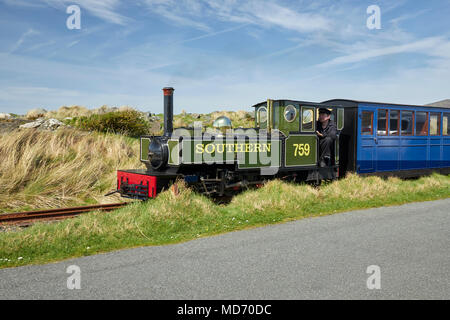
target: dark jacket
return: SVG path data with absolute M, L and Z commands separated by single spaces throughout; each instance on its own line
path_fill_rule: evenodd
M 336 139 L 337 129 L 335 124 L 334 121 L 330 120 L 326 128 L 322 128 L 322 125 L 318 120 L 316 126 L 316 130 L 323 135 L 323 138 L 329 137 L 334 140 Z M 322 139 L 322 137 L 318 137 L 321 139 Z

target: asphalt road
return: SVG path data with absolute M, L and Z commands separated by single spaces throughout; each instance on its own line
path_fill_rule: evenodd
M 244 299 L 450 299 L 450 199 L 437 201 L 358 211 L 308 219 L 282 224 L 231 233 L 169 246 L 139 248 L 70 260 L 54 264 L 0 270 L 0 299 L 7 299 Z M 78 265 L 81 271 L 81 290 L 68 290 L 66 268 L 71 265 Z M 371 264 L 379 267 L 381 289 L 367 289 L 367 278 L 376 276 L 365 272 Z

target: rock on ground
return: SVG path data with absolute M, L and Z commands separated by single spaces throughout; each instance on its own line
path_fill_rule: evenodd
M 56 119 L 48 119 L 46 120 L 41 118 L 37 120 L 36 121 L 30 122 L 20 126 L 20 128 L 25 129 L 37 128 L 45 130 L 55 130 L 61 127 L 66 125 L 60 121 Z
M 0 120 L 7 120 L 12 118 L 12 116 L 10 114 L 6 113 L 0 113 Z
M 54 130 L 62 126 L 64 126 L 64 123 L 56 119 L 48 119 L 41 125 L 42 129 L 50 130 Z

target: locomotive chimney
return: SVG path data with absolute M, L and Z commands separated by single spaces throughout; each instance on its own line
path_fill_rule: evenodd
M 173 95 L 174 89 L 170 87 L 167 87 L 163 89 L 164 95 L 164 136 L 169 137 L 170 137 L 173 131 Z

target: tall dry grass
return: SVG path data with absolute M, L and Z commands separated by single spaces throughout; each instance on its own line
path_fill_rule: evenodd
M 237 112 L 229 111 L 216 111 L 212 113 L 211 114 L 211 118 L 214 120 L 221 116 L 225 116 L 229 118 L 232 122 L 234 128 L 240 127 L 249 128 L 253 128 L 254 126 L 254 118 L 253 118 L 251 113 L 244 111 L 235 111 Z
M 137 168 L 141 166 L 138 159 L 139 149 L 139 144 L 137 140 L 121 136 L 84 132 L 71 129 L 65 129 L 53 132 L 33 130 L 16 131 L 0 135 L 0 212 L 22 209 L 53 208 L 77 204 L 118 202 L 118 197 L 103 197 L 105 193 L 115 188 L 116 182 L 116 169 L 124 169 Z
M 85 107 L 81 106 L 61 106 L 58 110 L 50 111 L 38 115 L 47 118 L 54 118 L 62 120 L 66 118 L 83 117 L 87 117 L 93 115 L 97 115 L 115 112 L 129 112 L 138 111 L 134 108 L 129 106 L 114 107 L 110 107 L 105 105 L 95 109 L 89 109 Z M 28 111 L 27 115 L 29 114 L 31 118 L 36 118 L 39 111 L 38 109 Z
M 26 118 L 32 120 L 42 117 L 46 116 L 47 112 L 45 109 L 39 108 L 29 110 L 26 114 Z
M 66 107 L 68 106 L 63 106 L 58 109 L 58 110 L 54 111 L 50 111 L 45 114 L 45 117 L 49 118 L 53 118 L 62 119 L 69 117 L 75 117 L 86 116 L 91 115 L 92 111 L 82 106 L 74 106 Z
M 180 114 L 174 116 L 174 128 L 187 127 L 192 127 L 194 124 L 194 122 L 202 122 L 204 127 L 207 129 L 212 127 L 214 120 L 222 116 L 228 117 L 232 122 L 233 128 L 237 128 L 241 127 L 246 128 L 253 128 L 255 125 L 255 120 L 253 117 L 252 113 L 244 111 L 216 111 L 209 114 L 199 114 L 194 117 L 193 114 L 183 112 Z

